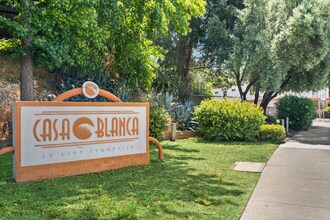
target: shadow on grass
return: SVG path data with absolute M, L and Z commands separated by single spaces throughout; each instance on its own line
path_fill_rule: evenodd
M 223 141 L 210 140 L 202 139 L 204 138 L 200 137 L 195 139 L 196 143 L 198 143 L 208 145 L 217 145 L 215 144 L 221 145 L 235 147 L 238 145 L 241 146 L 256 146 L 261 145 L 259 146 L 266 144 L 262 142 L 250 141 L 231 141 L 221 140 Z
M 37 181 L 26 183 L 15 183 L 11 178 L 11 159 L 9 155 L 0 159 L 1 164 L 0 181 L 0 193 L 1 197 L 0 204 L 0 218 L 10 219 L 16 216 L 36 216 L 40 218 L 81 219 L 94 219 L 98 218 L 113 219 L 129 219 L 154 217 L 174 214 L 176 218 L 185 218 L 189 216 L 199 216 L 203 210 L 208 214 L 202 207 L 212 207 L 224 204 L 239 206 L 227 197 L 239 197 L 243 193 L 235 183 L 223 180 L 217 175 L 197 174 L 196 169 L 202 169 L 197 166 L 190 166 L 190 161 L 201 161 L 206 159 L 192 154 L 200 152 L 198 150 L 188 149 L 174 145 L 166 148 L 167 152 L 175 151 L 185 153 L 184 155 L 166 154 L 164 163 L 156 160 L 156 150 L 151 150 L 152 157 L 149 165 L 128 168 L 85 175 L 48 180 Z M 202 208 L 194 208 L 196 204 Z
M 181 147 L 178 145 L 171 145 L 171 146 L 166 148 L 166 150 L 175 151 L 181 152 L 192 153 L 197 153 L 201 151 L 199 150 L 193 149 L 189 149 L 182 147 Z

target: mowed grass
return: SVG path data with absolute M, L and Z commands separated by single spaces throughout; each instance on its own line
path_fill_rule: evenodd
M 15 183 L 12 179 L 12 168 L 11 153 L 0 157 L 0 219 L 239 219 L 242 212 L 261 174 L 232 171 L 232 165 L 237 161 L 266 162 L 278 145 L 273 144 L 232 142 L 208 142 L 195 138 L 173 142 L 162 142 L 164 150 L 164 162 L 158 162 L 157 157 L 157 151 L 152 144 L 151 149 L 151 161 L 148 165 L 132 167 L 92 174 L 23 183 Z

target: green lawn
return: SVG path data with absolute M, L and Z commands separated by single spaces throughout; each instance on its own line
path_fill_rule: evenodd
M 234 162 L 239 161 L 266 162 L 278 145 L 273 144 L 230 142 L 206 142 L 200 139 L 187 139 L 174 142 L 163 142 L 164 154 L 164 162 L 157 161 L 157 152 L 152 145 L 151 160 L 149 165 L 133 167 L 93 174 L 16 184 L 11 178 L 11 155 L 8 154 L 0 157 L 0 219 L 238 219 L 261 174 L 238 172 L 231 169 Z

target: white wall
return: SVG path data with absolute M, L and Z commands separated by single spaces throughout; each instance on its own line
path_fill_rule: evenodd
M 329 88 L 328 88 L 315 92 L 311 92 L 313 91 L 307 92 L 298 93 L 288 92 L 284 93 L 278 96 L 277 98 L 280 98 L 286 95 L 292 95 L 309 98 L 319 98 L 324 101 L 327 98 L 329 98 Z M 237 86 L 233 86 L 227 90 L 227 96 L 229 99 L 234 98 L 234 99 L 238 98 L 239 100 L 240 96 Z M 226 89 L 217 88 L 212 90 L 211 90 L 213 94 L 216 98 L 223 98 L 224 94 L 224 92 Z M 247 95 L 247 100 L 254 100 L 254 93 L 249 92 Z M 243 92 L 246 88 L 246 86 L 243 86 Z M 260 97 L 261 99 L 263 94 L 261 92 Z
M 295 93 L 291 92 L 287 92 L 282 94 L 277 97 L 278 98 L 284 97 L 286 95 L 293 95 L 301 97 L 312 98 L 319 98 L 321 99 L 320 106 L 321 111 L 326 105 L 326 99 L 329 98 L 329 88 L 328 88 L 315 92 L 310 91 L 310 92 Z M 237 86 L 233 86 L 227 90 L 227 98 L 230 99 L 234 99 L 238 100 L 240 99 L 240 95 Z M 276 101 L 271 101 L 268 106 L 266 111 L 268 115 L 276 116 L 276 107 L 275 105 Z M 211 90 L 216 99 L 217 98 L 220 99 L 224 97 L 224 92 L 226 89 L 217 88 L 212 90 Z M 254 100 L 254 93 L 249 92 L 247 95 L 247 100 L 251 101 Z M 258 99 L 262 99 L 263 93 L 261 93 Z M 243 86 L 243 92 L 246 88 L 246 86 Z M 320 114 L 320 110 L 316 111 Z

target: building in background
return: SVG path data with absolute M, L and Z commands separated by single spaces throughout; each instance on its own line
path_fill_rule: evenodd
M 330 105 L 329 88 L 328 88 L 315 92 L 309 91 L 311 92 L 304 92 L 300 93 L 288 92 L 281 94 L 270 102 L 266 110 L 267 114 L 270 115 L 275 116 L 276 114 L 276 108 L 275 104 L 280 98 L 285 96 L 286 95 L 294 95 L 300 97 L 304 97 L 309 98 L 316 102 L 317 106 L 316 112 L 320 118 L 321 116 L 322 118 L 322 111 L 325 107 Z M 237 86 L 234 86 L 228 89 L 217 88 L 212 90 L 212 92 L 215 98 L 221 99 L 226 97 L 227 98 L 233 100 L 240 100 L 240 94 Z M 252 90 L 251 89 L 247 95 L 247 101 L 253 103 L 254 101 L 254 94 Z M 263 93 L 260 93 L 260 97 L 259 102 L 260 103 L 262 99 Z M 247 86 L 243 86 L 242 89 L 245 90 Z

